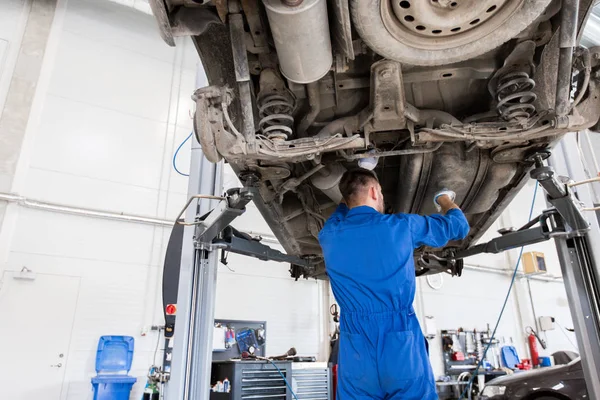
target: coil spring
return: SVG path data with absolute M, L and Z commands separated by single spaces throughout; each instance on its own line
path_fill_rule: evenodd
M 498 102 L 497 109 L 502 118 L 508 121 L 519 118 L 528 118 L 535 113 L 536 108 L 532 103 L 536 100 L 537 96 L 532 91 L 535 86 L 535 81 L 529 77 L 529 74 L 525 72 L 511 72 L 499 78 L 496 93 Z
M 267 137 L 272 140 L 285 140 L 289 138 L 293 132 L 292 128 L 294 123 L 294 119 L 292 115 L 295 105 L 291 97 L 281 94 L 269 94 L 259 100 L 259 130 Z

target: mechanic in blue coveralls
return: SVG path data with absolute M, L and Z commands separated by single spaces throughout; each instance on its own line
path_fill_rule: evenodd
M 363 399 L 385 399 L 422 400 L 437 399 L 435 382 L 426 347 L 426 342 L 412 306 L 416 290 L 413 250 L 423 245 L 435 248 L 444 246 L 449 240 L 459 240 L 466 237 L 470 229 L 464 214 L 454 202 L 455 193 L 447 189 L 440 192 L 433 199 L 436 206 L 444 215 L 421 216 L 412 214 L 384 214 L 384 201 L 381 187 L 375 174 L 369 170 L 359 169 L 346 172 L 340 182 L 340 189 L 344 200 L 325 224 L 319 236 L 332 289 L 341 310 L 338 385 L 338 400 Z

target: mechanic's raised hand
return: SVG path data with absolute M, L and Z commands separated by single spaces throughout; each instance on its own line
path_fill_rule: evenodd
M 446 213 L 450 209 L 455 208 L 459 208 L 454 202 L 457 194 L 453 191 L 445 188 L 434 195 L 433 201 L 435 205 L 438 212 L 442 212 Z

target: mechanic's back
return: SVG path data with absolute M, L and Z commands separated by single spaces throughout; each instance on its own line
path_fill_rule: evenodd
M 412 307 L 415 291 L 415 272 L 413 258 L 413 249 L 421 246 L 442 247 L 450 240 L 462 239 L 468 234 L 469 226 L 462 212 L 454 203 L 450 191 L 441 192 L 435 200 L 447 214 L 427 217 L 410 214 L 383 215 L 383 195 L 375 174 L 366 170 L 353 170 L 346 173 L 340 183 L 340 189 L 348 206 L 342 203 L 326 223 L 319 237 L 334 295 L 341 308 L 338 392 L 340 399 L 436 399 L 435 384 L 425 346 L 425 341 Z

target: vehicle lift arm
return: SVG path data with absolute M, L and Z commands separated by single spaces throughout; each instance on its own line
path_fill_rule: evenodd
M 260 238 L 253 238 L 249 235 L 239 231 L 229 225 L 236 218 L 243 214 L 246 210 L 245 206 L 254 198 L 254 184 L 256 177 L 247 174 L 244 178 L 245 187 L 229 189 L 224 197 L 218 197 L 221 201 L 215 208 L 205 215 L 197 217 L 193 222 L 187 222 L 180 219 L 194 199 L 207 198 L 215 198 L 215 196 L 205 196 L 201 195 L 193 196 L 180 213 L 177 222 L 184 225 L 195 225 L 194 245 L 197 250 L 220 250 L 256 258 L 265 261 L 283 262 L 306 269 L 312 268 L 316 257 L 310 256 L 301 257 L 287 254 L 260 243 Z M 220 262 L 226 261 L 224 255 Z

